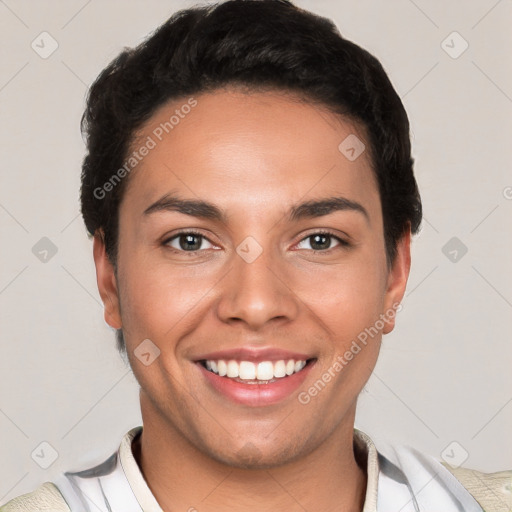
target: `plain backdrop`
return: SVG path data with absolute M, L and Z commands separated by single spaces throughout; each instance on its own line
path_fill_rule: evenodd
M 360 397 L 356 426 L 379 442 L 410 445 L 441 460 L 447 453 L 469 467 L 489 472 L 512 468 L 512 342 L 512 175 L 511 171 L 512 79 L 509 50 L 512 46 L 512 5 L 509 1 L 375 0 L 297 0 L 297 4 L 334 20 L 343 35 L 370 51 L 383 63 L 410 116 L 416 173 L 424 206 L 423 228 L 412 244 L 412 271 L 395 330 L 385 337 L 376 370 Z M 182 1 L 71 0 L 58 1 L 0 0 L 0 226 L 1 230 L 0 283 L 0 502 L 29 491 L 63 471 L 78 469 L 103 460 L 117 448 L 124 432 L 141 423 L 137 383 L 115 349 L 113 331 L 106 325 L 96 283 L 91 246 L 78 210 L 79 173 L 85 147 L 78 127 L 88 86 L 123 46 L 134 46 L 177 10 L 200 2 Z M 42 258 L 41 247 L 49 252 Z

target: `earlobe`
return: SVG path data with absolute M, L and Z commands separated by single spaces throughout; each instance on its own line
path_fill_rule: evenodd
M 107 324 L 116 329 L 120 329 L 122 325 L 120 313 L 118 292 L 116 279 L 113 266 L 106 252 L 103 231 L 100 229 L 95 232 L 93 243 L 93 252 L 96 270 L 96 275 L 98 288 L 104 307 L 104 317 Z
M 383 329 L 383 334 L 389 334 L 394 328 L 397 311 L 401 308 L 400 304 L 404 295 L 410 271 L 411 260 L 410 251 L 411 233 L 409 224 L 404 234 L 398 243 L 396 257 L 388 276 L 387 286 L 384 305 L 385 305 L 384 314 L 385 325 Z

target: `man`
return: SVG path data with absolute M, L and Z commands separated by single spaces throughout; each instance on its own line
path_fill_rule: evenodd
M 117 330 L 118 348 L 125 353 L 139 383 L 143 425 L 125 434 L 118 451 L 96 467 L 68 473 L 5 505 L 1 510 L 108 511 L 362 511 L 456 511 L 509 510 L 503 489 L 511 472 L 488 475 L 469 470 L 453 472 L 434 459 L 404 446 L 380 454 L 368 435 L 354 428 L 357 398 L 376 364 L 382 335 L 392 331 L 409 276 L 411 234 L 417 233 L 422 217 L 421 202 L 413 172 L 408 119 L 401 102 L 377 59 L 341 36 L 330 22 L 280 0 L 234 1 L 178 12 L 136 49 L 126 50 L 100 74 L 90 91 L 83 123 L 88 151 L 83 163 L 81 198 L 84 221 L 94 240 L 94 260 L 107 323 Z M 360 335 L 370 328 L 378 333 L 370 338 Z

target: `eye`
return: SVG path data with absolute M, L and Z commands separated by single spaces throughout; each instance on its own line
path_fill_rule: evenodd
M 210 248 L 214 247 L 212 243 L 203 235 L 197 231 L 187 230 L 178 233 L 164 241 L 162 245 L 169 246 L 173 251 L 180 252 L 196 252 L 202 249 L 208 249 L 203 247 L 202 241 L 207 241 L 211 246 Z
M 216 247 L 201 233 L 193 230 L 185 230 L 177 233 L 163 242 L 163 245 L 168 247 L 175 252 L 187 252 L 192 253 Z M 341 248 L 350 246 L 351 244 L 329 231 L 319 231 L 309 235 L 300 241 L 298 246 L 311 239 L 310 248 L 306 247 L 304 249 L 312 250 L 316 252 L 326 252 L 337 247 Z M 331 247 L 332 240 L 339 242 L 337 246 Z M 211 247 L 203 247 L 203 242 L 209 243 Z
M 330 246 L 333 239 L 337 241 L 339 248 L 344 247 L 349 247 L 350 245 L 348 242 L 335 235 L 334 233 L 327 231 L 319 231 L 309 235 L 299 242 L 299 245 L 308 240 L 311 239 L 310 248 L 316 252 L 325 252 L 336 247 L 337 246 L 331 247 Z

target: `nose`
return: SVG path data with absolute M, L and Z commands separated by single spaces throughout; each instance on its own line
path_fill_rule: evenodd
M 284 261 L 279 261 L 279 257 L 268 250 L 264 250 L 259 256 L 252 261 L 243 257 L 236 253 L 233 258 L 233 265 L 230 271 L 222 282 L 222 294 L 217 306 L 218 317 L 225 323 L 242 323 L 251 330 L 261 330 L 267 324 L 285 323 L 290 321 L 298 314 L 300 300 L 291 288 L 287 274 Z

